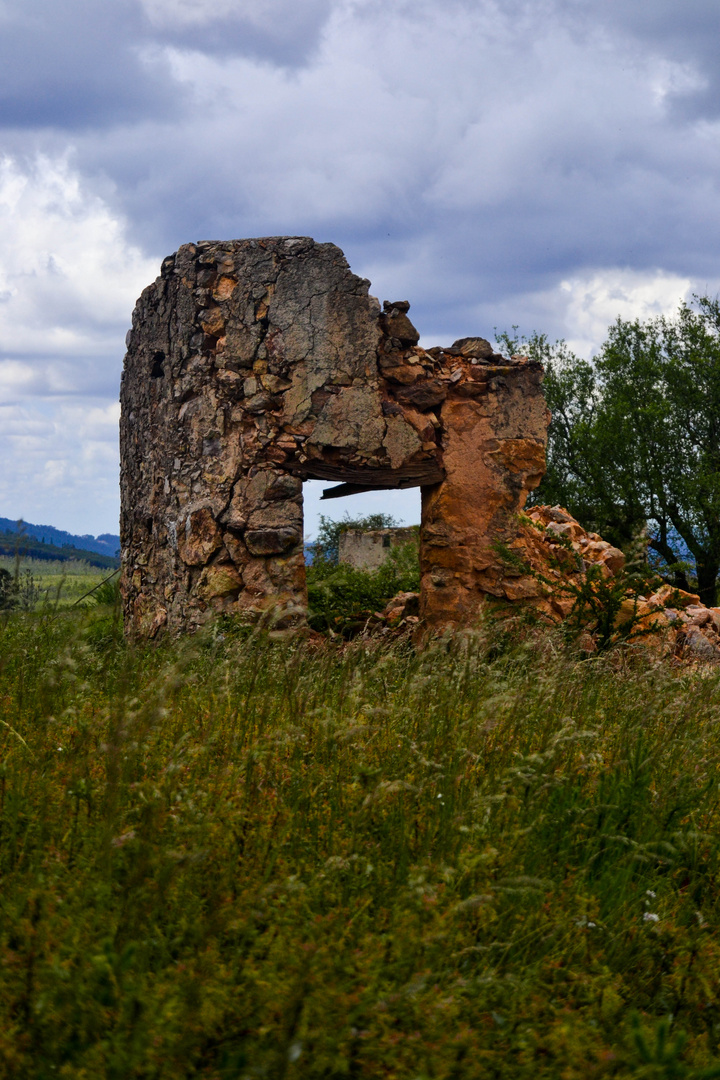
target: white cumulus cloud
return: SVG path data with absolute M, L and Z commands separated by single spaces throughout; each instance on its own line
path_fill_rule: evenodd
M 567 279 L 560 284 L 561 299 L 566 299 L 564 319 L 567 330 L 569 347 L 579 354 L 587 356 L 596 350 L 605 337 L 609 326 L 619 317 L 626 320 L 649 319 L 660 315 L 671 317 L 675 314 L 681 301 L 690 301 L 694 283 L 689 278 L 663 271 L 645 272 L 622 269 L 606 269 Z
M 117 349 L 118 327 L 125 324 L 140 289 L 157 274 L 157 263 L 127 241 L 124 224 L 98 196 L 85 189 L 65 157 L 56 159 L 40 155 L 25 169 L 7 155 L 0 163 L 0 225 L 4 240 L 0 255 L 0 350 L 2 355 L 73 357 Z
M 117 397 L 126 330 L 138 292 L 157 275 L 158 260 L 149 258 L 128 241 L 124 222 L 96 195 L 89 191 L 66 158 L 39 157 L 26 166 L 6 156 L 0 163 L 0 220 L 4 241 L 0 256 L 0 454 L 5 465 L 0 472 L 0 516 L 20 517 L 77 531 L 114 531 L 117 527 L 117 428 L 119 413 Z

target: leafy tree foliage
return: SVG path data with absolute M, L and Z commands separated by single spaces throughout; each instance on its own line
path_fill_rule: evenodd
M 646 527 L 650 546 L 677 587 L 689 588 L 687 554 L 691 556 L 698 591 L 704 603 L 715 605 L 720 567 L 720 300 L 696 296 L 694 308 L 682 303 L 675 319 L 617 320 L 593 363 L 576 357 L 562 341 L 551 344 L 544 334 L 522 339 L 505 333 L 500 340 L 513 352 L 523 351 L 541 360 L 546 366 L 545 390 L 553 419 L 550 427 L 547 474 L 535 495 L 535 502 L 561 503 L 584 524 L 624 548 Z

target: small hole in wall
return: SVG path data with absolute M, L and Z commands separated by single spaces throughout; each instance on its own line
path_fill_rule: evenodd
M 165 353 L 162 351 L 158 351 L 153 354 L 151 373 L 151 378 L 160 378 L 164 376 L 164 369 Z

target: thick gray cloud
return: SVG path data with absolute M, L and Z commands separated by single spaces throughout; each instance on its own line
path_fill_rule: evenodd
M 647 3 L 629 3 L 625 0 L 606 0 L 601 5 L 587 0 L 566 0 L 566 13 L 579 33 L 588 24 L 603 28 L 612 42 L 619 31 L 630 36 L 637 50 L 643 53 L 655 51 L 657 56 L 687 66 L 686 79 L 678 74 L 678 92 L 670 106 L 679 118 L 716 118 L 720 112 L 720 7 L 712 0 L 688 0 L 680 6 L 673 0 L 653 0 Z
M 665 312 L 692 289 L 717 288 L 720 241 L 719 9 L 708 0 L 627 2 L 568 0 L 198 0 L 7 0 L 0 2 L 0 134 L 9 159 L 0 173 L 0 217 L 15 239 L 0 259 L 0 410 L 15 410 L 9 432 L 32 426 L 36 459 L 42 457 L 42 426 L 57 444 L 57 418 L 93 405 L 93 445 L 114 440 L 112 404 L 132 301 L 165 254 L 191 239 L 290 233 L 336 241 L 382 298 L 410 298 L 416 323 L 429 342 L 518 324 L 569 337 L 582 349 L 593 349 L 616 314 Z M 75 464 L 89 443 L 74 434 L 50 477 L 83 491 Z M 0 487 L 0 514 L 32 513 L 8 504 L 21 489 Z M 102 459 L 111 483 L 115 449 Z
M 290 68 L 305 65 L 315 53 L 323 27 L 332 9 L 332 0 L 305 0 L 301 3 L 288 3 L 284 0 L 140 0 L 157 42 L 221 57 L 232 55 L 254 56 Z
M 177 120 L 183 113 L 183 93 L 161 60 L 160 51 L 168 45 L 216 56 L 247 55 L 290 67 L 305 63 L 314 50 L 331 0 L 309 0 L 301 5 L 278 4 L 271 0 L 253 4 L 187 3 L 177 0 L 119 0 L 104 4 L 95 0 L 7 0 L 0 8 L 0 116 L 2 124 L 26 129 L 55 128 L 66 131 L 154 119 Z
M 136 4 L 123 0 L 100 4 L 93 0 L 12 0 L 0 8 L 0 116 L 3 125 L 31 130 L 49 128 L 71 131 L 85 127 L 135 121 L 152 116 L 169 116 L 178 111 L 175 96 L 162 72 L 143 63 L 137 47 L 142 31 L 143 16 Z

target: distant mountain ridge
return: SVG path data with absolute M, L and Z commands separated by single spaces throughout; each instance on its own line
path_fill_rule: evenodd
M 95 553 L 113 558 L 117 556 L 120 548 L 120 535 L 108 534 L 101 534 L 97 536 L 72 534 L 46 525 L 36 525 L 23 521 L 19 528 L 16 520 L 0 517 L 0 532 L 7 533 L 16 533 L 20 531 L 27 536 L 53 546 L 61 548 L 67 546 L 86 551 L 90 551 Z

